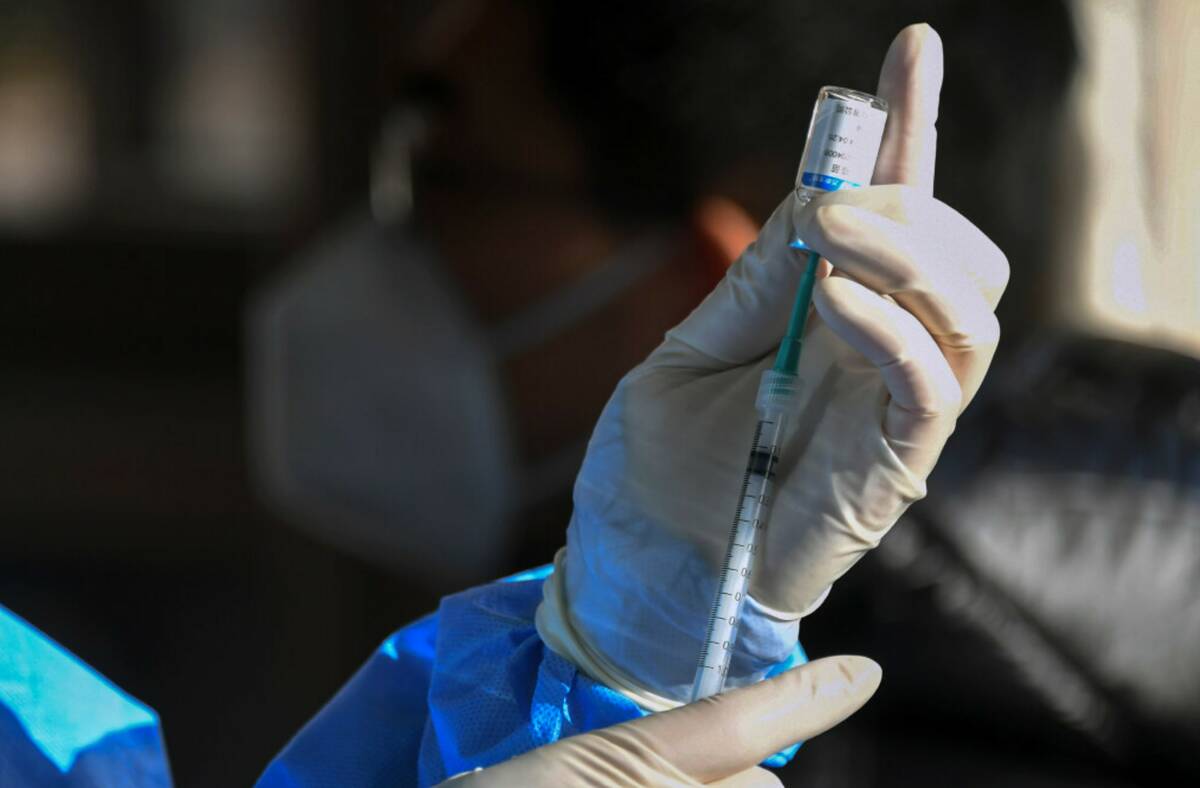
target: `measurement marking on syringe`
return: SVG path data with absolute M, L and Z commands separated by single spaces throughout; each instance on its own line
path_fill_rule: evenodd
M 704 668 L 714 668 L 716 672 L 709 678 L 705 678 L 705 695 L 720 691 L 728 666 L 741 617 L 738 612 L 753 574 L 753 561 L 758 551 L 756 543 L 767 526 L 767 507 L 771 501 L 770 486 L 773 482 L 778 455 L 775 447 L 778 443 L 774 433 L 782 428 L 783 419 L 774 418 L 760 421 L 757 426 L 742 481 L 741 494 L 729 534 L 724 564 L 719 574 L 717 596 L 709 618 L 701 659 Z M 714 657 L 719 661 L 714 666 L 707 663 Z

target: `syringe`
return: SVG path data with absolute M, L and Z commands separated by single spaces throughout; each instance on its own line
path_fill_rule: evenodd
M 806 268 L 800 281 L 786 332 L 772 368 L 763 372 L 756 399 L 758 417 L 723 564 L 719 576 L 717 594 L 710 614 L 692 692 L 692 702 L 723 691 L 757 554 L 768 526 L 776 470 L 791 415 L 795 412 L 799 393 L 798 364 L 820 258 L 797 237 L 791 240 L 790 247 L 807 254 Z M 871 180 L 887 116 L 887 103 L 876 97 L 849 89 L 826 86 L 818 94 L 796 182 L 796 210 L 822 192 L 858 187 Z

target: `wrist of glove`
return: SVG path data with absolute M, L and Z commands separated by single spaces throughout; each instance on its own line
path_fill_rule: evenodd
M 536 625 L 543 643 L 595 680 L 624 695 L 648 711 L 662 711 L 678 707 L 687 700 L 695 666 L 676 658 L 693 650 L 698 659 L 703 630 L 681 608 L 673 621 L 661 613 L 681 602 L 670 588 L 662 588 L 667 604 L 643 604 L 623 593 L 613 593 L 593 577 L 578 584 L 569 580 L 586 572 L 586 568 L 570 560 L 566 547 L 555 556 L 555 569 L 543 585 L 543 601 L 537 610 Z M 774 670 L 804 656 L 797 648 L 799 621 L 748 600 L 744 610 L 745 626 L 735 645 L 731 665 L 729 687 L 756 683 Z M 653 592 L 639 579 L 626 583 L 624 587 Z M 644 631 L 657 631 L 661 636 L 650 641 L 639 634 Z

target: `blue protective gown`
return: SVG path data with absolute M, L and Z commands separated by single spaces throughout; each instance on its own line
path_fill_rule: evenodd
M 592 680 L 542 644 L 533 622 L 549 566 L 445 598 L 438 610 L 393 634 L 329 703 L 269 765 L 258 784 L 264 788 L 300 786 L 429 786 L 463 771 L 489 766 L 564 737 L 645 716 L 638 704 Z M 33 788 L 170 788 L 171 777 L 156 713 L 127 695 L 27 623 L 0 607 L 0 785 Z M 807 659 L 799 646 L 772 673 L 803 663 Z M 767 760 L 768 766 L 784 764 L 797 751 L 795 746 Z
M 567 736 L 638 718 L 648 713 L 632 701 L 587 677 L 542 644 L 533 621 L 550 566 L 444 598 L 439 610 L 394 633 L 317 716 L 306 725 L 269 766 L 259 781 L 260 788 L 303 786 L 429 786 L 464 771 L 494 764 Z M 807 661 L 799 644 L 774 673 Z M 798 744 L 766 761 L 767 765 L 782 765 L 794 755 Z
M 5 608 L 0 607 L 0 786 L 30 788 L 170 788 L 171 778 L 157 716 L 152 710 L 128 696 L 73 655 Z

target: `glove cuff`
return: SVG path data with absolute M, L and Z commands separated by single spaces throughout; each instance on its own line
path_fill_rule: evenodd
M 630 577 L 621 571 L 637 569 L 623 561 L 605 562 L 604 566 L 611 571 L 601 579 L 572 545 L 556 554 L 555 571 L 543 585 L 543 599 L 535 619 L 540 636 L 552 650 L 577 665 L 584 672 L 647 709 L 656 711 L 674 708 L 688 699 L 703 640 L 705 617 L 715 591 L 706 582 L 691 590 L 685 583 L 664 578 L 647 588 L 644 576 Z M 728 683 L 729 688 L 755 683 L 790 658 L 797 646 L 799 619 L 764 608 L 751 595 L 744 604 L 739 634 L 734 647 Z
M 682 702 L 660 695 L 641 685 L 606 659 L 600 651 L 591 646 L 572 620 L 566 594 L 566 560 L 567 548 L 563 547 L 555 554 L 554 569 L 543 584 L 543 600 L 536 611 L 535 622 L 538 633 L 547 647 L 572 663 L 585 674 L 633 701 L 646 710 L 658 712 L 682 706 Z

